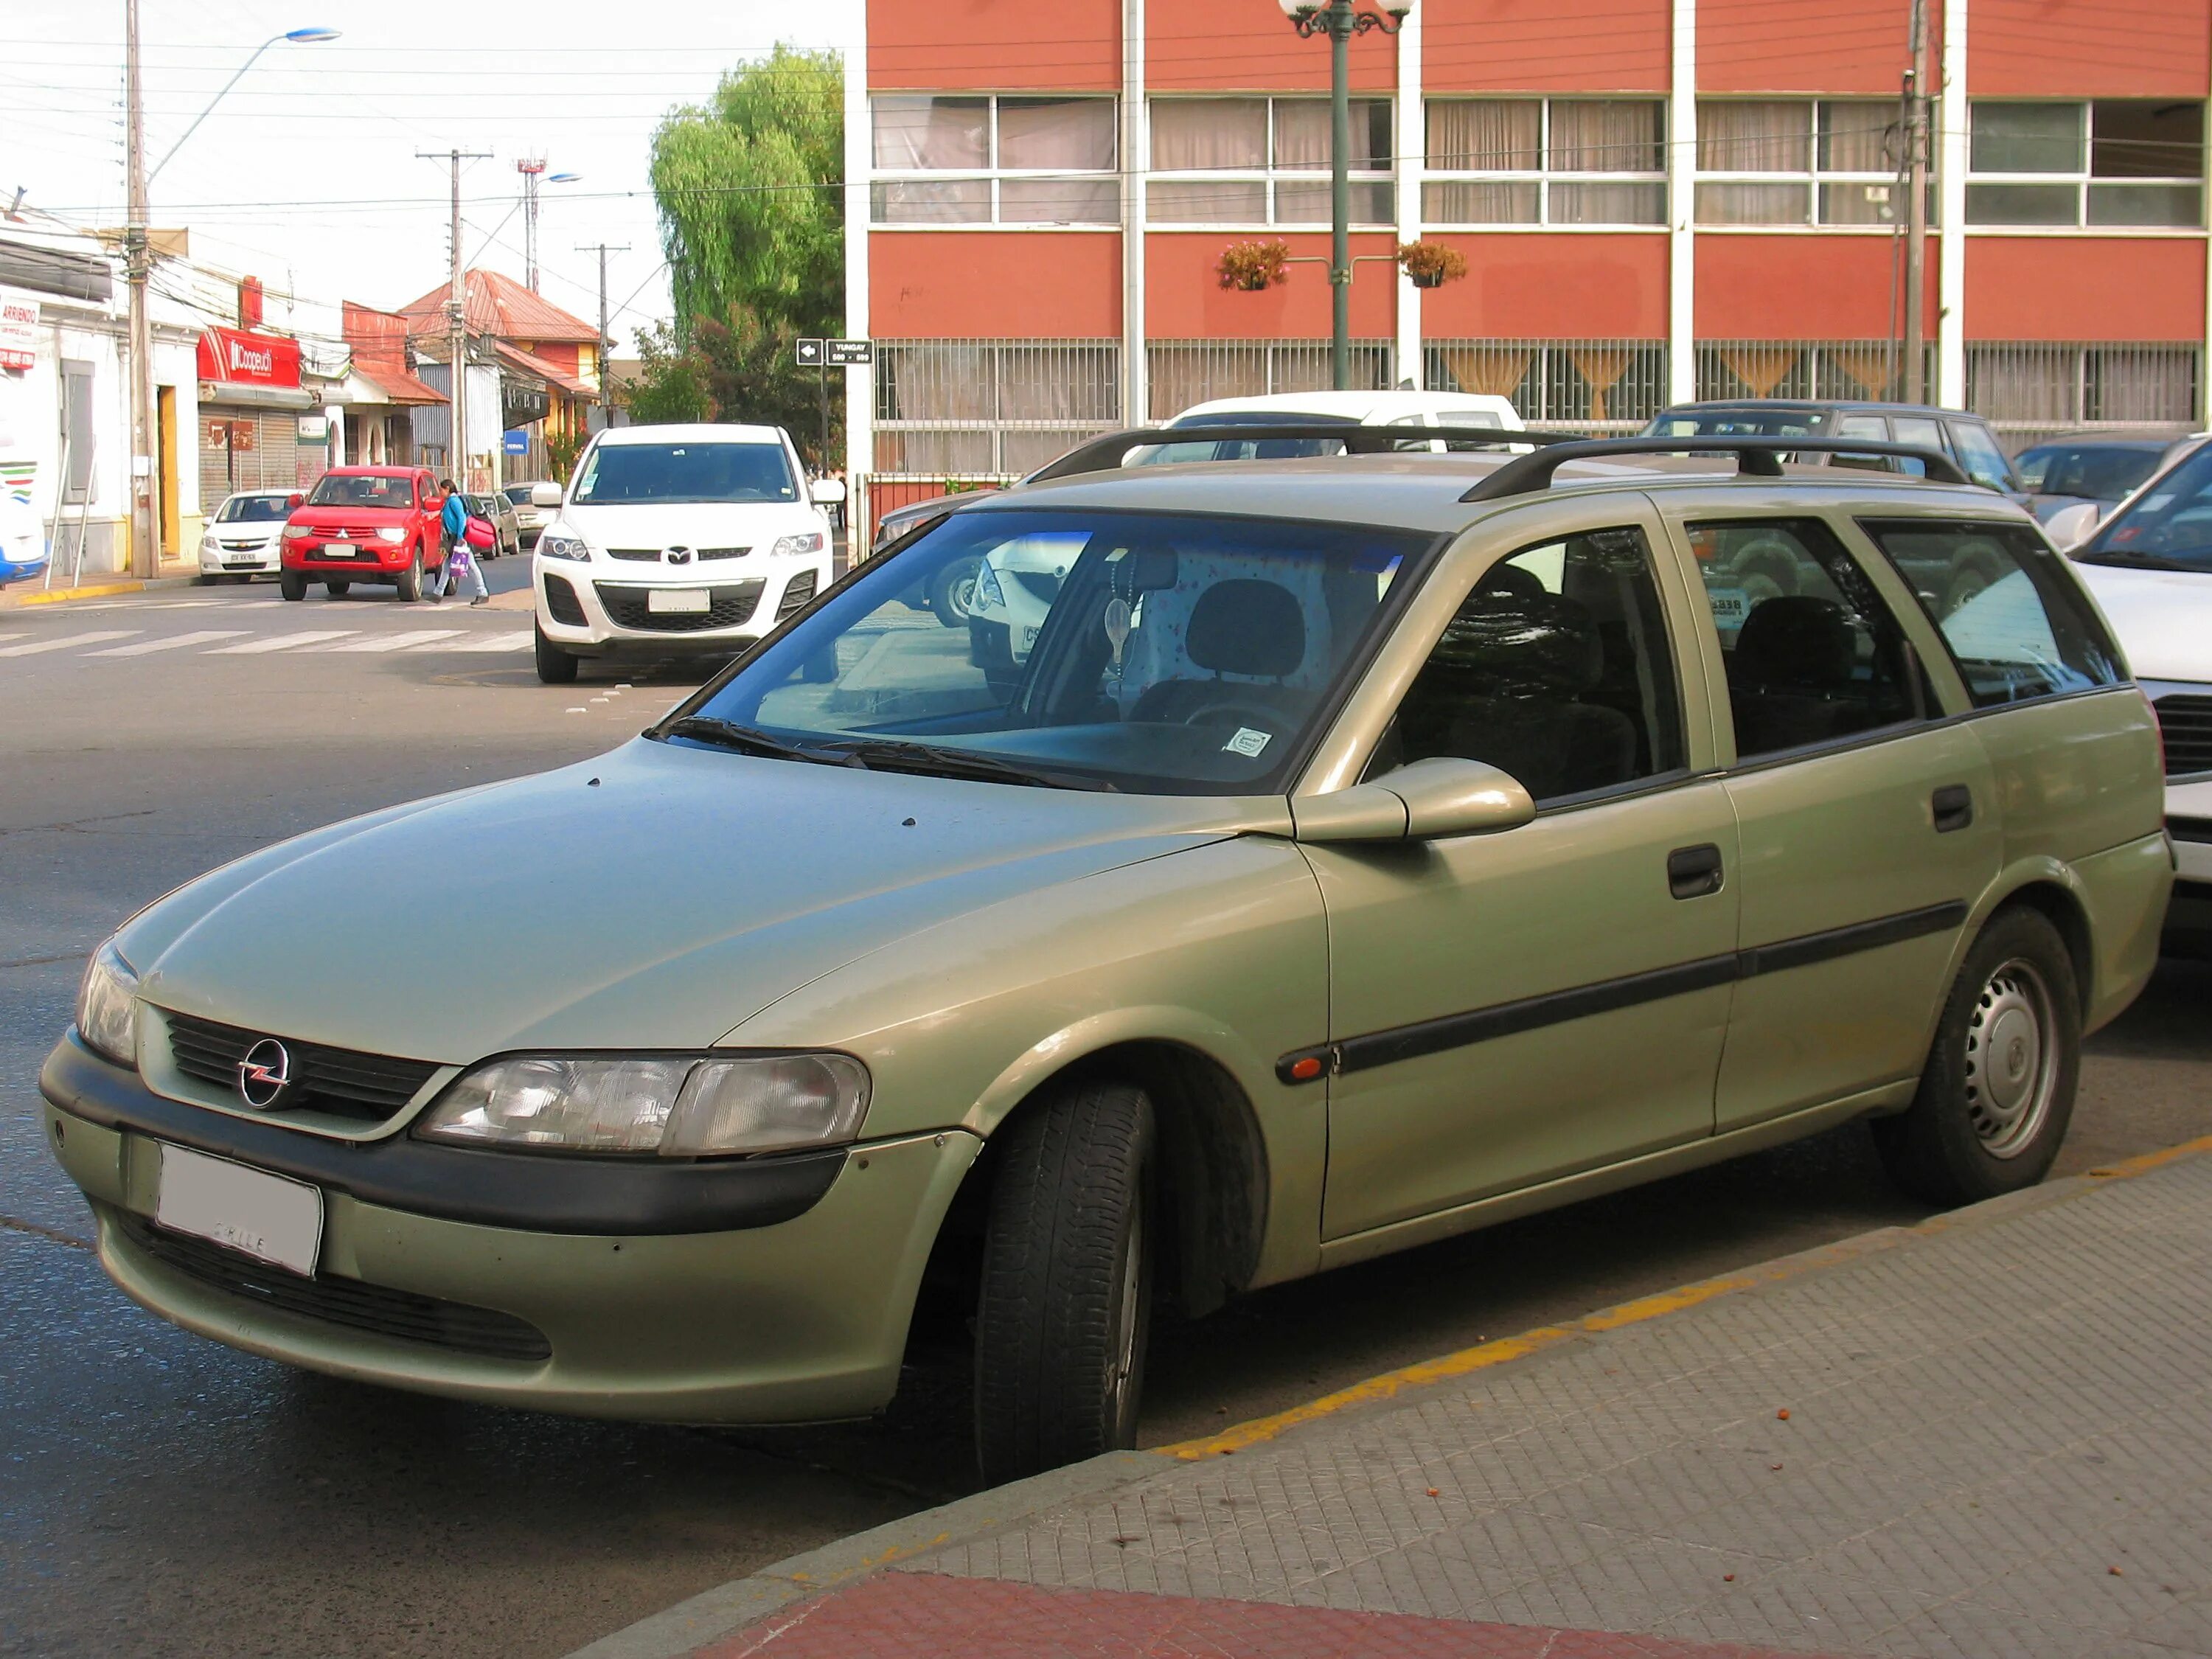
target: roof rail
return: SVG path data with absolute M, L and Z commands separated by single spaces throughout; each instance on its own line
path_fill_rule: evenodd
M 1106 434 L 1078 446 L 1024 478 L 1026 483 L 1120 469 L 1131 449 L 1159 444 L 1327 439 L 1340 440 L 1349 453 L 1397 453 L 1405 446 L 1433 441 L 1497 447 L 1521 444 L 1572 444 L 1583 441 L 1578 434 L 1460 426 L 1416 427 L 1364 425 L 1316 420 L 1310 422 L 1281 422 L 1138 428 Z
M 1460 497 L 1466 503 L 1541 491 L 1552 487 L 1558 467 L 1570 461 L 1645 454 L 1735 454 L 1740 475 L 1768 477 L 1782 477 L 1781 456 L 1795 453 L 1893 456 L 1922 461 L 1929 481 L 1962 485 L 1972 482 L 1951 459 L 1932 449 L 1891 441 L 1808 436 L 1653 436 L 1547 442 L 1534 453 L 1513 458 Z

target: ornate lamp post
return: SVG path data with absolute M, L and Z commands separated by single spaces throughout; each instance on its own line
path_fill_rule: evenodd
M 1332 246 L 1328 272 L 1332 290 L 1332 379 L 1336 390 L 1349 389 L 1349 289 L 1353 269 L 1349 247 L 1349 163 L 1351 143 L 1348 87 L 1348 46 L 1353 35 L 1374 30 L 1395 35 L 1413 8 L 1414 0 L 1378 0 L 1376 11 L 1355 11 L 1354 0 L 1278 0 L 1282 10 L 1303 38 L 1324 33 L 1330 39 L 1332 57 L 1332 132 L 1331 161 Z

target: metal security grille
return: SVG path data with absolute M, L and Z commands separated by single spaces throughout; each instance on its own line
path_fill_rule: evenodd
M 1328 389 L 1333 385 L 1329 343 L 1324 339 L 1273 341 L 1152 341 L 1147 344 L 1148 419 L 1164 422 L 1194 404 L 1219 398 Z M 1351 343 L 1350 383 L 1357 389 L 1383 389 L 1394 385 L 1394 350 L 1389 341 L 1366 340 Z
M 1897 342 L 1887 339 L 1832 341 L 1705 340 L 1696 343 L 1697 396 L 1700 400 L 1759 398 L 1898 400 L 1904 397 L 1905 361 Z M 1923 382 L 1932 387 L 1936 366 L 1936 348 L 1923 345 Z
M 2022 444 L 2061 431 L 2099 428 L 2175 432 L 2204 420 L 2204 349 L 2197 343 L 1988 342 L 1967 345 L 1966 406 L 1987 418 L 2008 441 Z
M 1121 425 L 1121 346 L 1112 340 L 970 340 L 882 341 L 876 344 L 875 472 L 990 479 L 1026 473 L 1086 439 Z
M 1628 338 L 1565 340 L 1441 339 L 1424 343 L 1425 378 L 1431 389 L 1505 396 L 1531 427 L 1584 430 L 1599 434 L 1637 432 L 1666 404 L 1668 350 L 1665 342 Z
M 241 491 L 301 489 L 320 470 L 321 449 L 306 449 L 311 463 L 303 471 L 297 416 L 289 411 L 268 411 L 204 404 L 199 410 L 200 511 L 211 515 L 228 495 Z

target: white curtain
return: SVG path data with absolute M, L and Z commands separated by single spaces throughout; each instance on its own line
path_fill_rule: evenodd
M 1267 108 L 1264 98 L 1197 99 L 1164 98 L 1153 100 L 1151 106 L 1152 168 L 1158 172 L 1263 169 L 1267 164 Z
M 1557 172 L 1656 173 L 1663 171 L 1663 106 L 1656 100 L 1554 100 L 1552 104 L 1548 166 Z
M 1694 206 L 1697 224 L 1721 226 L 1775 224 L 1805 224 L 1808 219 L 1809 188 L 1805 183 L 1701 182 L 1697 185 Z
M 1423 185 L 1423 217 L 1427 222 L 1448 224 L 1534 223 L 1539 218 L 1538 185 L 1534 180 L 1493 182 L 1429 182 Z
M 892 170 L 981 170 L 988 167 L 988 99 L 898 95 L 877 97 L 873 101 L 874 163 L 878 167 Z
M 1811 171 L 1812 103 L 1802 100 L 1699 100 L 1698 106 L 1697 162 L 1699 171 L 1729 173 L 1751 172 L 1806 173 Z
M 1032 99 L 1001 98 L 999 106 L 999 167 L 1006 169 L 1048 168 L 1071 171 L 1107 171 L 1115 167 L 1115 104 L 1109 98 Z
M 1897 171 L 1899 147 L 1897 138 L 1898 107 L 1894 101 L 1829 101 L 1820 105 L 1821 170 L 1893 174 Z
M 1541 105 L 1534 100 L 1476 100 L 1433 99 L 1426 106 L 1426 167 L 1432 171 L 1535 171 L 1539 167 Z

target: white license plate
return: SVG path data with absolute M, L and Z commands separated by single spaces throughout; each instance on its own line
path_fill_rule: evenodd
M 355 556 L 360 550 L 356 544 L 345 542 L 331 542 L 324 544 L 321 550 L 324 556 L 345 558 Z
M 262 556 L 250 555 L 246 556 L 226 557 L 222 562 L 227 568 L 259 568 L 265 561 Z
M 161 1145 L 160 1190 L 154 1219 L 161 1227 L 208 1240 L 304 1276 L 313 1275 L 324 1220 L 323 1194 L 316 1187 L 173 1146 Z
M 649 589 L 647 597 L 647 607 L 649 613 L 664 614 L 696 614 L 708 612 L 711 608 L 711 594 L 704 590 Z

